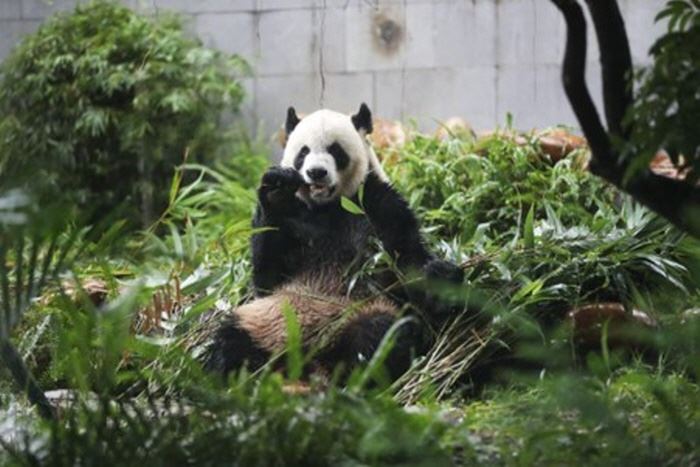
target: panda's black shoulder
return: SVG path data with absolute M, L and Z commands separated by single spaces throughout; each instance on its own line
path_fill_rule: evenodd
M 369 171 L 366 176 L 364 182 L 365 186 L 364 191 L 368 190 L 379 191 L 385 191 L 387 190 L 394 191 L 393 187 L 387 182 L 383 180 L 373 171 Z
M 365 187 L 364 189 L 365 193 L 379 195 L 387 195 L 402 198 L 392 181 L 381 177 L 381 176 L 374 171 L 369 171 L 366 176 L 364 182 Z
M 390 182 L 383 180 L 375 173 L 370 171 L 365 178 L 362 203 L 370 212 L 367 214 L 383 215 L 390 219 L 396 217 L 400 219 L 408 215 L 414 223 L 415 219 L 407 202 Z

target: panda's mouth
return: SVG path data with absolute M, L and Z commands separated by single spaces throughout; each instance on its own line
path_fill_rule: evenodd
M 322 201 L 327 200 L 333 196 L 336 190 L 336 186 L 324 183 L 312 183 L 303 185 L 301 189 L 302 195 L 306 195 L 310 199 L 316 201 Z
M 309 185 L 309 192 L 312 197 L 327 197 L 332 195 L 335 189 L 335 186 L 325 184 L 321 184 L 313 183 Z

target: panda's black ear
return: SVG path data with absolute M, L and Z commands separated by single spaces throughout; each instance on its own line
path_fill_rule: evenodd
M 358 131 L 364 130 L 366 134 L 370 134 L 373 129 L 372 122 L 372 118 L 370 110 L 366 104 L 362 103 L 359 110 L 357 114 L 356 114 L 351 117 L 353 124 Z
M 287 136 L 292 132 L 300 121 L 300 120 L 295 111 L 294 107 L 289 107 L 287 113 L 285 128 Z

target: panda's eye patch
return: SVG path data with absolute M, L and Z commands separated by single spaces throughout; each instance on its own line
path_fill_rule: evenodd
M 297 171 L 300 170 L 303 165 L 306 156 L 309 154 L 310 150 L 308 146 L 303 146 L 295 158 L 294 163 L 294 167 Z
M 339 143 L 335 142 L 327 148 L 327 151 L 334 159 L 338 170 L 343 170 L 348 166 L 349 162 L 349 157 L 348 155 Z

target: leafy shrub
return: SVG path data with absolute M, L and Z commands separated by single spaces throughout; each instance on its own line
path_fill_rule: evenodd
M 425 220 L 432 241 L 456 261 L 481 256 L 469 277 L 480 287 L 501 295 L 508 290 L 507 298 L 516 297 L 520 287 L 526 287 L 545 301 L 556 299 L 569 304 L 598 299 L 632 301 L 638 286 L 648 290 L 660 286 L 684 290 L 693 283 L 685 266 L 687 256 L 680 247 L 683 236 L 645 209 L 623 196 L 611 185 L 593 176 L 579 165 L 580 154 L 573 154 L 555 164 L 551 163 L 541 151 L 535 137 L 526 144 L 517 144 L 507 135 L 490 137 L 477 141 L 454 139 L 443 141 L 419 136 L 403 149 L 400 163 L 389 168 L 389 173 L 412 206 Z M 532 280 L 539 281 L 541 287 L 533 287 Z
M 101 213 L 123 203 L 130 209 L 129 217 L 135 220 L 140 209 L 142 222 L 150 221 L 155 211 L 164 207 L 175 166 L 187 157 L 190 162 L 209 163 L 224 151 L 230 139 L 220 130 L 219 119 L 222 112 L 236 112 L 243 96 L 242 86 L 235 78 L 247 69 L 244 60 L 202 47 L 200 41 L 186 37 L 179 19 L 173 15 L 152 19 L 137 15 L 127 8 L 108 1 L 97 1 L 77 7 L 73 13 L 55 15 L 23 41 L 2 66 L 0 81 L 0 175 L 6 183 L 27 183 L 51 196 L 66 192 L 82 206 Z
M 400 163 L 388 168 L 390 176 L 428 226 L 429 235 L 434 245 L 457 262 L 472 257 L 475 266 L 469 275 L 474 284 L 501 297 L 506 291 L 506 303 L 511 309 L 517 304 L 508 301 L 513 297 L 525 298 L 517 293 L 520 287 L 527 287 L 531 293 L 526 296 L 541 307 L 543 301 L 557 300 L 570 305 L 587 300 L 615 300 L 632 301 L 637 287 L 652 288 L 664 286 L 682 290 L 692 282 L 683 263 L 688 255 L 682 253 L 681 236 L 667 224 L 619 193 L 615 188 L 580 167 L 580 154 L 574 154 L 553 165 L 540 150 L 535 137 L 525 145 L 517 144 L 508 136 L 496 136 L 476 141 L 457 139 L 442 141 L 419 136 L 403 149 Z
M 700 257 L 700 244 L 676 231 L 673 227 L 582 167 L 583 154 L 573 154 L 553 165 L 542 152 L 534 136 L 520 145 L 507 133 L 475 141 L 459 139 L 440 140 L 419 136 L 403 148 L 395 165 L 387 167 L 390 177 L 421 217 L 431 248 L 465 267 L 466 283 L 460 290 L 445 290 L 446 295 L 476 306 L 484 312 L 476 315 L 471 308 L 438 334 L 431 353 L 397 384 L 400 400 L 414 402 L 427 383 L 438 394 L 446 394 L 460 384 L 458 375 L 479 380 L 480 367 L 490 371 L 495 368 L 494 358 L 502 357 L 501 349 L 510 356 L 531 340 L 551 354 L 562 355 L 561 341 L 568 342 L 569 335 L 545 345 L 542 341 L 556 333 L 573 306 L 610 300 L 660 316 L 691 307 L 700 282 L 691 269 Z M 480 329 L 480 336 L 469 335 L 475 329 Z
M 449 465 L 448 425 L 433 413 L 409 413 L 386 397 L 365 399 L 333 390 L 318 396 L 291 396 L 283 392 L 281 378 L 260 376 L 258 385 L 249 384 L 227 395 L 223 387 L 211 390 L 209 398 L 201 399 L 143 397 L 119 401 L 102 398 L 97 401 L 82 401 L 70 405 L 63 420 L 42 428 L 30 427 L 27 438 L 18 437 L 16 442 L 6 444 L 0 454 L 2 465 L 136 465 L 144 463 L 155 466 L 186 465 L 280 466 L 291 465 L 323 466 L 336 465 Z
M 513 227 L 521 225 L 530 207 L 535 206 L 537 218 L 545 214 L 545 202 L 549 203 L 565 223 L 580 222 L 591 223 L 593 218 L 609 213 L 616 192 L 604 182 L 591 177 L 577 166 L 577 154 L 553 166 L 540 151 L 535 137 L 525 145 L 516 144 L 508 135 L 496 135 L 476 142 L 469 139 L 451 139 L 445 142 L 419 135 L 403 148 L 399 164 L 389 168 L 389 174 L 412 205 L 426 221 L 440 227 L 439 233 L 443 238 L 456 236 L 465 242 L 472 239 L 476 233 L 489 232 L 496 236 L 512 234 Z
M 632 170 L 646 168 L 659 148 L 665 148 L 677 166 L 692 167 L 694 176 L 689 183 L 694 183 L 700 176 L 700 136 L 697 130 L 697 123 L 700 119 L 700 100 L 698 93 L 700 86 L 700 4 L 693 0 L 668 0 L 656 20 L 668 19 L 668 31 L 655 42 L 650 51 L 654 64 L 637 72 L 639 89 L 634 104 L 627 119 L 632 129 L 632 144 L 627 151 L 633 159 Z M 679 155 L 685 157 L 682 162 Z

